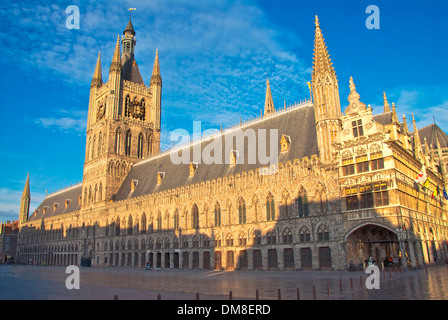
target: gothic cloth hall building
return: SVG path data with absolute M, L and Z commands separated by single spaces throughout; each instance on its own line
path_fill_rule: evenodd
M 371 256 L 380 263 L 389 258 L 405 267 L 415 268 L 424 264 L 444 263 L 448 256 L 448 202 L 443 195 L 448 179 L 448 135 L 434 123 L 418 130 L 414 118 L 398 117 L 398 106 L 389 103 L 384 92 L 384 112 L 373 116 L 371 106 L 364 104 L 351 77 L 348 105 L 341 109 L 338 81 L 316 16 L 313 72 L 310 84 L 312 99 L 290 107 L 276 110 L 268 79 L 264 114 L 258 118 L 176 149 L 160 152 L 162 96 L 162 80 L 157 51 L 149 87 L 143 80 L 134 56 L 136 46 L 135 33 L 131 19 L 116 44 L 107 81 L 103 82 L 100 54 L 91 83 L 86 136 L 86 150 L 82 183 L 47 196 L 34 212 L 29 212 L 30 188 L 28 179 L 22 198 L 20 213 L 20 230 L 17 248 L 17 260 L 21 263 L 64 265 L 87 263 L 96 266 L 143 267 L 149 262 L 156 268 L 279 270 L 345 270 L 351 261 L 358 263 Z M 246 160 L 253 154 L 260 154 L 259 143 L 244 143 L 241 149 L 232 135 L 237 130 L 254 133 L 258 142 L 264 131 L 270 140 L 269 132 L 277 132 L 278 162 L 272 166 Z M 214 152 L 222 151 L 222 163 L 189 162 L 174 164 L 171 155 L 190 151 L 199 146 L 203 150 L 214 146 Z M 213 143 L 228 136 L 231 146 Z M 424 181 L 415 180 L 421 172 L 425 177 Z

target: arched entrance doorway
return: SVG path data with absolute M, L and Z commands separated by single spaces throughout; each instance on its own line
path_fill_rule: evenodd
M 381 267 L 383 262 L 387 259 L 391 259 L 395 265 L 401 264 L 401 255 L 400 246 L 397 234 L 389 228 L 378 224 L 369 223 L 358 226 L 348 232 L 345 237 L 347 260 L 347 266 L 349 266 L 352 261 L 356 266 L 364 262 L 371 257 L 375 260 L 377 265 Z

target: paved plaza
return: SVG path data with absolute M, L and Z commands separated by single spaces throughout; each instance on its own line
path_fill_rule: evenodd
M 367 290 L 366 285 L 367 274 L 363 272 L 323 272 L 301 271 L 232 271 L 172 270 L 150 270 L 130 268 L 80 268 L 80 290 L 70 290 L 66 289 L 66 280 L 69 275 L 64 267 L 54 267 L 11 265 L 1 265 L 0 270 L 0 300 L 83 300 L 87 299 L 112 300 L 116 297 L 120 300 L 156 300 L 160 294 L 161 300 L 194 300 L 198 297 L 202 300 L 228 300 L 230 291 L 233 300 L 255 300 L 257 293 L 260 300 L 314 300 L 448 300 L 448 266 L 429 267 L 413 271 L 388 270 L 380 275 L 380 289 Z

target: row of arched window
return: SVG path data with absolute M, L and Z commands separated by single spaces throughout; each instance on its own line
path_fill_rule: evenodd
M 102 132 L 100 131 L 97 138 L 96 133 L 93 137 L 89 137 L 89 139 L 87 143 L 86 156 L 86 161 L 89 161 L 101 155 L 105 152 Z
M 128 215 L 126 231 L 120 231 L 120 219 L 118 218 L 106 227 L 108 235 L 133 234 L 133 233 L 150 232 L 166 230 L 179 230 L 181 227 L 179 210 L 175 209 L 171 222 L 167 214 L 162 218 L 162 214 L 159 210 L 154 222 L 151 217 L 148 226 L 145 212 L 141 218 L 141 223 L 134 226 L 132 216 Z M 298 196 L 295 201 L 295 205 L 285 202 L 280 204 L 280 209 L 286 215 L 280 218 L 289 218 L 295 211 L 295 215 L 299 217 L 309 217 L 309 206 L 305 189 L 301 188 Z M 200 225 L 200 219 L 199 208 L 197 204 L 193 204 L 190 216 L 186 211 L 183 215 L 184 219 L 183 227 L 186 229 L 198 229 L 202 227 L 209 227 L 207 220 L 209 219 L 207 215 L 205 225 Z M 276 205 L 272 194 L 268 193 L 266 200 L 266 217 L 265 221 L 273 221 L 277 219 L 276 210 Z M 238 224 L 243 224 L 247 223 L 247 209 L 246 202 L 243 197 L 239 197 L 237 206 L 238 212 Z M 221 204 L 217 201 L 215 204 L 213 212 L 213 226 L 219 227 L 223 225 Z M 224 224 L 229 225 L 233 224 L 232 219 L 232 204 L 228 202 L 225 209 L 227 214 L 227 221 L 224 221 Z M 258 197 L 253 197 L 252 208 L 254 214 L 254 218 L 258 220 Z M 208 209 L 204 208 L 204 213 L 208 214 Z
M 131 250 L 162 249 L 194 248 L 216 246 L 216 247 L 227 246 L 242 246 L 253 245 L 257 246 L 265 244 L 267 245 L 276 244 L 292 244 L 293 242 L 306 243 L 312 241 L 310 229 L 308 226 L 302 226 L 299 231 L 298 239 L 294 239 L 293 233 L 289 227 L 284 228 L 280 235 L 277 230 L 269 230 L 263 238 L 260 230 L 255 230 L 252 234 L 252 239 L 248 239 L 247 233 L 241 232 L 235 240 L 232 233 L 227 234 L 222 240 L 220 235 L 215 235 L 214 240 L 205 235 L 182 236 L 180 239 L 176 236 L 172 237 L 159 237 L 155 239 L 152 237 L 138 240 L 137 238 L 127 240 L 127 242 L 116 240 L 105 241 L 102 249 L 105 251 Z M 312 240 L 321 242 L 330 240 L 330 234 L 326 225 L 322 223 L 318 227 L 316 232 Z M 100 249 L 98 243 L 98 250 Z
M 83 204 L 86 205 L 93 203 L 95 203 L 103 200 L 103 191 L 102 182 L 98 183 L 93 186 L 85 187 L 84 189 Z
M 133 139 L 131 130 L 129 129 L 123 134 L 121 128 L 117 128 L 115 136 L 115 154 L 120 155 L 131 156 L 135 156 L 140 159 L 144 158 L 144 151 L 145 141 L 143 133 L 139 133 L 137 139 L 137 148 L 136 153 L 133 153 L 132 147 L 132 143 Z M 152 135 L 148 138 L 147 149 L 147 153 L 150 157 L 153 154 L 154 138 Z M 124 138 L 124 144 L 122 143 Z

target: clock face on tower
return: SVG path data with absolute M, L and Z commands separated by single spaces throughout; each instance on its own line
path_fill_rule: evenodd
M 105 104 L 104 103 L 102 104 L 98 107 L 97 114 L 97 121 L 101 120 L 104 117 L 106 108 Z
M 138 101 L 137 99 L 133 99 L 135 100 L 129 102 L 126 107 L 126 116 L 131 117 L 137 119 L 144 120 L 145 114 L 145 108 L 144 101 Z

